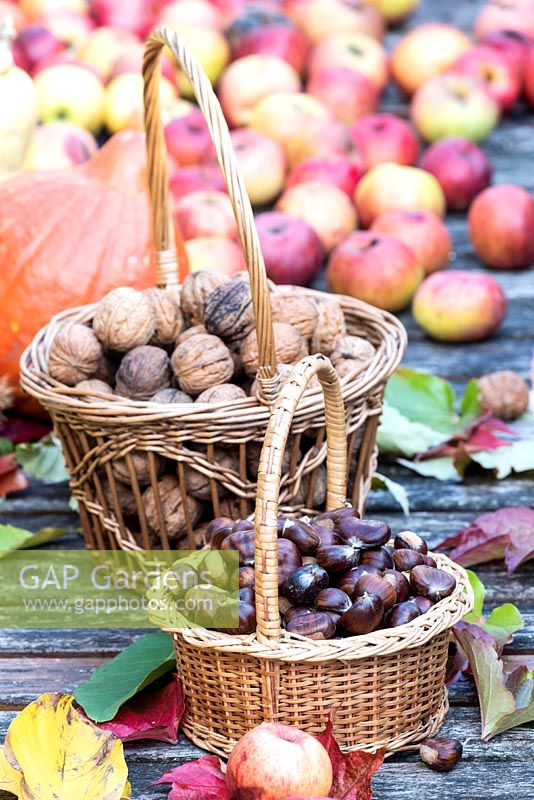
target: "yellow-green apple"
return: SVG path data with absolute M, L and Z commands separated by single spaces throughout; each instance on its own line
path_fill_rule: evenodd
M 419 168 L 387 163 L 375 166 L 361 179 L 356 188 L 355 195 L 356 206 L 361 224 L 365 227 L 369 227 L 377 217 L 389 211 L 430 211 L 443 218 L 446 208 L 446 201 L 439 183 L 433 175 Z
M 370 231 L 356 231 L 339 244 L 330 256 L 327 269 L 327 281 L 331 291 L 355 297 L 380 308 L 390 311 L 399 311 L 408 304 L 424 276 L 423 269 L 414 252 L 399 239 L 383 234 Z
M 492 166 L 488 157 L 480 147 L 466 139 L 455 137 L 449 137 L 441 140 L 430 146 L 421 157 L 419 166 L 434 175 L 440 183 L 446 198 L 448 208 L 452 210 L 464 210 L 468 208 L 473 199 L 491 183 L 492 175 Z
M 304 73 L 309 49 L 308 40 L 294 25 L 285 24 L 271 24 L 247 31 L 232 48 L 232 54 L 234 58 L 240 58 L 247 55 L 258 54 L 272 55 L 282 59 L 288 63 L 300 74 Z
M 8 35 L 3 44 L 3 51 L 0 55 L 0 107 L 3 111 L 0 115 L 0 176 L 4 177 L 8 174 L 18 171 L 22 166 L 23 160 L 37 121 L 38 102 L 34 83 L 28 73 L 14 64 L 12 54 L 9 45 L 10 38 Z
M 392 162 L 404 165 L 413 165 L 417 160 L 420 148 L 418 139 L 410 125 L 393 114 L 380 113 L 367 115 L 359 119 L 352 125 L 350 130 L 352 138 L 361 157 L 366 170 L 370 169 L 380 163 Z
M 290 166 L 294 166 L 307 158 L 317 156 L 350 156 L 354 151 L 354 144 L 346 125 L 337 120 L 329 119 L 314 119 L 294 133 L 284 144 Z
M 124 129 L 144 130 L 143 79 L 140 74 L 130 73 L 125 73 L 113 79 L 106 88 L 105 93 L 104 121 L 106 127 L 110 132 L 114 133 Z M 162 76 L 159 82 L 160 101 L 163 115 L 168 115 L 176 96 L 174 86 Z
M 486 90 L 495 101 L 503 113 L 509 110 L 517 101 L 521 92 L 521 78 L 518 70 L 511 65 L 509 59 L 490 48 L 478 45 L 465 52 L 455 63 L 450 71 L 454 73 L 474 77 L 484 84 Z
M 173 0 L 173 2 L 167 3 L 161 8 L 156 19 L 156 25 L 171 25 L 177 28 L 184 26 L 205 27 L 219 29 L 222 27 L 222 18 L 218 9 L 207 0 Z
M 142 0 L 91 0 L 91 13 L 100 26 L 104 25 L 127 30 L 141 37 L 145 37 L 154 24 L 155 16 L 155 4 Z
M 137 41 L 125 46 L 120 54 L 118 54 L 109 77 L 110 80 L 123 74 L 129 72 L 141 73 L 144 54 L 144 46 L 141 42 Z M 163 75 L 173 81 L 174 79 L 174 69 L 169 72 L 162 70 Z
M 106 83 L 112 76 L 118 59 L 131 47 L 139 48 L 140 44 L 136 36 L 128 31 L 104 26 L 93 30 L 77 50 L 77 55 L 81 63 L 92 67 L 102 78 Z
M 278 211 L 260 213 L 255 219 L 268 277 L 278 284 L 309 285 L 318 273 L 324 260 L 325 252 L 320 240 L 311 226 L 303 220 Z
M 525 34 L 518 31 L 510 30 L 497 30 L 489 33 L 480 39 L 480 45 L 491 48 L 503 56 L 517 69 L 521 80 L 524 79 L 527 60 L 532 48 L 533 42 L 531 38 Z
M 438 340 L 453 342 L 464 342 L 481 340 L 489 336 L 497 330 L 505 316 L 507 307 L 506 296 L 501 286 L 495 279 L 488 275 L 460 270 L 451 270 L 432 274 L 425 279 L 416 292 L 413 302 L 412 310 L 416 321 L 427 334 Z
M 95 27 L 94 21 L 85 13 L 67 11 L 51 14 L 40 18 L 39 23 L 47 28 L 54 35 L 67 46 L 71 47 L 74 51 L 83 44 Z
M 33 75 L 36 68 L 42 60 L 58 53 L 62 52 L 65 48 L 65 44 L 50 31 L 45 26 L 34 24 L 20 31 L 17 36 L 13 44 L 13 56 L 16 64 L 30 74 Z
M 246 262 L 241 247 L 235 242 L 226 238 L 217 236 L 204 236 L 186 241 L 185 245 L 189 266 L 191 272 L 215 269 L 219 272 L 231 276 L 247 269 Z
M 309 74 L 313 76 L 327 67 L 338 66 L 344 66 L 366 75 L 381 91 L 385 86 L 388 80 L 388 63 L 385 51 L 381 44 L 373 38 L 363 34 L 354 33 L 352 34 L 338 34 L 325 38 L 314 48 L 309 61 Z
M 356 186 L 364 173 L 363 165 L 357 160 L 342 156 L 338 157 L 326 156 L 322 157 L 311 157 L 301 162 L 292 169 L 287 180 L 287 187 L 310 181 L 327 183 L 336 186 L 347 194 L 348 198 L 353 198 Z
M 439 270 L 445 269 L 448 265 L 452 249 L 452 241 L 446 226 L 438 216 L 429 211 L 390 211 L 376 218 L 370 230 L 399 239 L 412 250 L 426 275 Z
M 79 125 L 94 133 L 99 131 L 104 122 L 105 94 L 103 85 L 93 72 L 82 66 L 71 64 L 62 64 L 41 69 L 34 79 L 37 94 L 38 112 L 41 121 L 48 122 L 63 120 Z
M 248 195 L 252 204 L 261 206 L 270 203 L 280 194 L 283 189 L 287 166 L 285 153 L 281 145 L 272 139 L 256 131 L 245 128 L 238 128 L 231 131 L 231 139 Z M 216 164 L 215 154 L 213 153 L 203 158 L 203 163 Z
M 488 188 L 479 194 L 470 207 L 468 221 L 471 241 L 478 255 L 487 266 L 499 269 L 517 269 L 526 268 L 534 264 L 534 197 L 525 189 L 519 186 L 510 184 L 503 184 Z
M 171 192 L 175 202 L 184 196 L 196 191 L 203 190 L 226 191 L 226 185 L 219 167 L 204 165 L 189 165 L 191 166 L 180 167 L 171 175 L 170 182 Z
M 524 87 L 525 96 L 531 108 L 534 108 L 534 46 L 533 46 L 527 59 L 526 63 Z
M 28 170 L 55 170 L 67 168 L 84 162 L 97 152 L 98 145 L 92 134 L 86 129 L 74 124 L 66 122 L 54 122 L 38 126 L 35 130 L 24 160 L 23 169 Z
M 526 34 L 534 40 L 534 3 L 530 0 L 490 0 L 480 11 L 475 20 L 474 29 L 476 38 L 480 39 L 492 32 L 499 31 L 515 31 Z
M 377 39 L 382 39 L 384 32 L 384 22 L 381 14 L 364 0 L 290 0 L 286 4 L 286 8 L 290 16 L 305 34 L 311 42 L 316 43 L 329 36 L 340 33 L 363 33 Z
M 176 164 L 180 166 L 184 166 L 203 163 L 208 156 L 214 154 L 214 149 L 209 131 L 204 118 L 200 110 L 194 107 L 190 112 L 177 117 L 175 115 L 165 127 L 165 139 L 168 151 Z
M 287 189 L 282 195 L 277 204 L 277 209 L 305 221 L 314 229 L 328 253 L 347 236 L 357 226 L 357 217 L 353 204 L 344 192 L 335 186 L 317 181 L 313 181 L 294 185 Z
M 321 102 L 337 120 L 347 123 L 351 123 L 366 114 L 372 113 L 377 108 L 379 101 L 379 89 L 368 77 L 353 69 L 341 66 L 332 66 L 319 71 L 312 76 L 307 84 L 306 91 Z
M 328 753 L 316 738 L 296 728 L 274 723 L 263 723 L 245 734 L 233 749 L 227 765 L 226 778 L 228 787 L 235 800 L 284 800 L 293 796 L 328 796 L 333 780 L 332 764 Z
M 88 5 L 87 0 L 19 0 L 20 9 L 27 19 L 34 21 L 51 14 L 66 11 L 71 11 L 81 13 L 85 13 L 88 9 Z
M 278 92 L 292 93 L 300 91 L 301 85 L 299 76 L 295 69 L 285 61 L 277 57 L 268 55 L 249 55 L 232 62 L 221 75 L 218 93 L 222 108 L 229 125 L 235 127 L 249 124 L 252 110 L 259 102 L 263 98 Z
M 188 26 L 180 26 L 177 31 L 185 40 L 200 63 L 211 83 L 216 84 L 221 73 L 229 61 L 230 53 L 228 44 L 222 33 L 212 28 Z M 178 83 L 181 94 L 187 97 L 193 97 L 193 91 L 189 82 L 185 75 L 179 74 Z M 175 26 L 170 25 L 171 29 Z
M 480 142 L 487 138 L 499 122 L 500 110 L 494 99 L 489 95 L 484 86 L 478 79 L 458 74 L 444 74 L 430 79 L 416 91 L 412 99 L 411 110 L 412 121 L 422 137 L 430 142 L 453 136 L 466 138 L 474 142 Z
M 262 99 L 252 110 L 249 125 L 253 129 L 266 135 L 283 145 L 299 131 L 317 119 L 328 119 L 330 115 L 324 105 L 314 98 L 304 93 L 276 93 Z
M 391 69 L 394 80 L 406 94 L 412 94 L 429 79 L 449 68 L 471 45 L 470 39 L 461 31 L 450 25 L 439 23 L 426 23 L 416 27 L 407 33 L 398 43 L 393 50 L 391 60 Z
M 389 25 L 394 26 L 398 25 L 405 21 L 418 7 L 420 0 L 368 0 L 374 8 L 376 8 Z
M 180 199 L 175 206 L 174 216 L 180 230 L 186 240 L 209 236 L 213 236 L 231 239 L 237 239 L 237 225 L 229 197 L 226 193 L 206 190 L 201 190 L 190 194 Z

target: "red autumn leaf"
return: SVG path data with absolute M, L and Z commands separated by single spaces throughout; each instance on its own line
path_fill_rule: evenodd
M 515 432 L 501 420 L 486 416 L 476 422 L 465 431 L 453 437 L 446 442 L 427 451 L 419 456 L 417 460 L 439 457 L 456 457 L 462 454 L 474 453 L 487 450 L 494 450 L 501 447 L 509 446 L 511 438 L 517 438 Z M 505 438 L 498 436 L 499 433 L 504 434 Z
M 171 682 L 162 687 L 151 687 L 142 691 L 121 707 L 113 720 L 97 725 L 102 729 L 113 733 L 124 742 L 145 739 L 176 743 L 179 724 L 185 708 L 183 691 L 181 682 L 175 673 Z
M 175 768 L 163 775 L 155 784 L 163 784 L 172 783 L 172 788 L 167 800 L 231 800 L 231 794 L 226 782 L 219 758 L 213 755 L 208 755 Z
M 317 737 L 329 754 L 333 769 L 333 784 L 329 797 L 341 800 L 371 800 L 372 796 L 371 781 L 373 775 L 383 763 L 385 750 L 379 750 L 373 755 L 361 750 L 343 754 L 333 734 L 333 715 L 332 715 L 324 732 Z
M 15 444 L 37 441 L 51 432 L 51 425 L 46 425 L 39 421 L 28 417 L 16 416 L 8 416 L 3 419 L 0 425 L 0 437 L 7 439 Z
M 16 461 L 14 454 L 8 454 L 0 457 L 0 497 L 8 494 L 26 489 L 30 482 L 20 469 Z

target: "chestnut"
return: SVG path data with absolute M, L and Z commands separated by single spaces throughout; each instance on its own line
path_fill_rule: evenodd
M 384 610 L 387 611 L 397 602 L 396 591 L 392 584 L 379 575 L 367 574 L 363 574 L 356 583 L 354 594 L 356 597 L 364 594 L 375 595 L 381 598 L 384 605 Z
M 318 526 L 314 528 L 314 529 L 319 539 L 319 547 L 323 547 L 328 546 L 339 544 L 343 544 L 343 539 L 332 529 Z
M 295 605 L 308 605 L 314 602 L 316 596 L 323 589 L 328 587 L 329 583 L 329 578 L 328 574 L 324 569 L 317 565 L 307 565 L 296 569 L 287 579 L 283 586 L 283 594 Z
M 399 603 L 405 601 L 409 596 L 411 592 L 410 583 L 405 575 L 397 570 L 393 569 L 388 569 L 383 571 L 382 575 L 384 579 L 391 583 L 395 590 L 396 594 L 396 602 Z
M 255 605 L 255 597 L 254 590 L 250 587 L 244 587 L 239 590 L 239 601 L 251 605 Z
M 315 607 L 320 611 L 332 612 L 337 615 L 341 615 L 347 611 L 352 605 L 351 600 L 347 594 L 338 588 L 331 587 L 322 590 L 315 598 Z
M 227 517 L 215 517 L 208 525 L 206 531 L 206 541 L 211 549 L 220 549 L 223 540 L 228 535 L 234 531 L 234 521 Z
M 413 550 L 426 556 L 428 549 L 426 542 L 417 534 L 411 531 L 403 531 L 396 535 L 394 542 L 395 549 L 406 549 Z
M 384 613 L 384 604 L 380 597 L 373 595 L 364 594 L 356 599 L 349 610 L 344 613 L 339 622 L 340 626 L 349 633 L 355 635 L 365 634 L 376 630 L 379 626 L 382 620 Z
M 239 567 L 239 588 L 249 587 L 254 589 L 255 581 L 255 574 L 254 567 L 251 566 Z
M 433 601 L 428 598 L 421 595 L 416 595 L 418 596 L 413 597 L 413 602 L 415 602 L 419 609 L 422 614 L 426 613 L 434 604 Z
M 254 532 L 251 530 L 245 530 L 232 533 L 225 537 L 221 544 L 221 550 L 237 550 L 239 553 L 239 560 L 240 566 L 250 566 L 254 564 Z
M 315 557 L 309 556 L 303 556 L 302 559 L 302 563 L 303 565 L 308 564 L 313 564 L 317 565 L 318 563 L 317 559 Z
M 328 613 L 316 611 L 309 614 L 297 616 L 285 624 L 286 630 L 292 633 L 307 637 L 316 640 L 323 640 L 332 638 L 336 631 L 336 624 L 332 619 Z
M 313 613 L 315 609 L 304 606 L 291 606 L 284 614 L 284 624 L 286 624 L 297 617 Z
M 239 520 L 235 521 L 234 526 L 234 531 L 254 531 L 254 523 L 250 520 L 244 519 L 246 520 Z
M 414 592 L 418 595 L 422 595 L 436 602 L 450 595 L 456 587 L 456 580 L 454 576 L 442 570 L 424 565 L 420 565 L 413 568 L 410 573 L 410 581 Z
M 424 562 L 423 562 L 426 566 L 430 566 L 436 568 L 437 568 L 437 563 L 433 557 L 427 554 L 423 555 Z
M 458 762 L 462 758 L 463 748 L 462 743 L 456 739 L 435 738 L 425 740 L 420 746 L 420 757 L 422 761 L 433 769 L 442 772 L 450 771 Z
M 409 572 L 414 567 L 424 563 L 424 556 L 415 550 L 407 549 L 396 549 L 394 551 L 393 558 L 396 569 L 402 572 Z
M 278 601 L 279 609 L 279 613 L 283 616 L 293 607 L 289 600 L 283 596 L 279 596 Z
M 234 635 L 247 635 L 256 631 L 256 612 L 254 604 L 250 604 L 240 600 L 239 605 L 239 627 L 235 629 L 223 629 L 224 632 Z
M 384 522 L 372 520 L 362 520 L 352 515 L 344 515 L 335 521 L 335 529 L 343 538 L 343 539 L 357 547 L 378 547 L 384 544 L 390 539 L 391 533 L 390 527 Z
M 287 539 L 279 539 L 277 543 L 278 551 L 278 584 L 280 589 L 289 576 L 298 568 L 302 566 L 302 557 L 296 545 L 291 541 Z
M 360 565 L 343 574 L 337 581 L 337 587 L 343 591 L 352 598 L 354 595 L 355 586 L 359 579 L 364 574 L 373 574 L 380 575 L 380 570 L 376 567 L 366 565 L 365 567 Z
M 394 564 L 392 557 L 384 547 L 381 547 L 377 549 L 370 549 L 362 551 L 360 559 L 361 565 L 368 566 L 374 566 L 381 570 L 393 568 Z
M 321 513 L 314 518 L 311 523 L 315 528 L 317 525 L 332 529 L 338 520 L 346 516 L 359 518 L 359 512 L 350 506 L 345 506 L 334 510 Z
M 357 566 L 359 559 L 359 551 L 349 545 L 332 545 L 324 547 L 317 548 L 316 557 L 319 565 L 331 573 L 345 572 Z
M 316 532 L 310 524 L 301 520 L 290 519 L 286 519 L 281 534 L 282 537 L 289 540 L 295 544 L 303 556 L 313 556 L 320 543 L 320 539 Z
M 412 600 L 408 600 L 395 605 L 391 609 L 386 615 L 384 621 L 385 627 L 397 627 L 408 623 L 421 615 L 421 613 L 416 603 Z

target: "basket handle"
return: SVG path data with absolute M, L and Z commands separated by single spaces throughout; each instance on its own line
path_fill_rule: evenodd
M 257 333 L 260 365 L 258 375 L 263 397 L 269 402 L 274 401 L 278 388 L 278 378 L 267 276 L 262 252 L 250 202 L 233 148 L 229 131 L 220 106 L 209 80 L 185 41 L 171 30 L 163 27 L 154 30 L 146 43 L 143 68 L 146 139 L 150 195 L 152 200 L 154 241 L 157 252 L 158 272 L 158 285 L 176 284 L 176 246 L 170 199 L 165 142 L 160 112 L 159 90 L 161 53 L 165 45 L 171 50 L 181 68 L 189 80 L 211 136 L 219 164 L 225 180 L 237 223 L 239 236 L 248 268 Z
M 343 506 L 346 498 L 347 464 L 347 447 L 344 403 L 339 378 L 329 359 L 323 354 L 302 358 L 282 387 L 271 413 L 259 462 L 257 496 L 255 514 L 255 582 L 257 634 L 259 640 L 277 640 L 280 635 L 277 556 L 277 528 L 278 502 L 283 458 L 295 411 L 311 379 L 317 374 L 324 394 L 327 445 L 327 490 L 326 509 L 331 510 Z

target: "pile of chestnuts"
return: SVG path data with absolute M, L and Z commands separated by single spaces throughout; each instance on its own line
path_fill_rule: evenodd
M 318 640 L 365 634 L 380 629 L 397 627 L 413 620 L 428 611 L 435 603 L 448 596 L 455 590 L 456 580 L 454 576 L 436 567 L 436 561 L 428 553 L 427 543 L 418 535 L 410 531 L 399 532 L 393 539 L 390 527 L 382 521 L 362 519 L 354 508 L 345 507 L 308 519 L 278 518 L 278 578 L 281 625 L 289 632 Z M 219 516 L 208 525 L 207 536 L 210 547 L 223 550 L 238 550 L 240 559 L 239 580 L 240 619 L 239 634 L 253 633 L 256 626 L 254 599 L 254 524 L 248 520 L 233 521 Z

